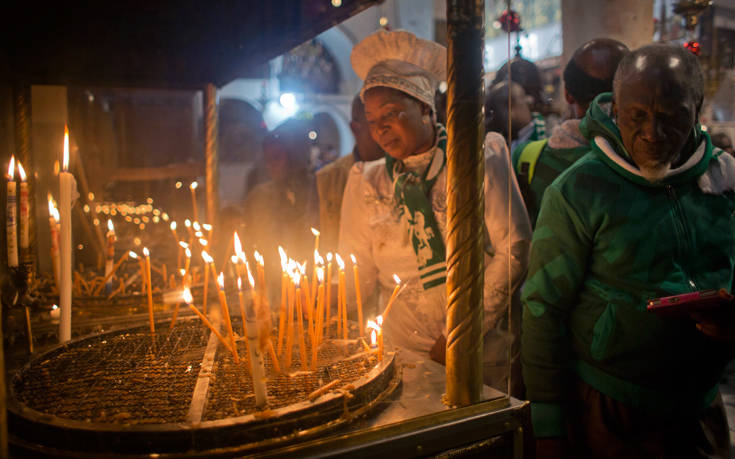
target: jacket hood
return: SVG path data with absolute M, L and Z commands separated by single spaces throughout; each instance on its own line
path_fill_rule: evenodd
M 712 145 L 709 135 L 701 129 L 700 125 L 696 124 L 683 148 L 688 159 L 681 165 L 670 170 L 660 181 L 652 182 L 643 176 L 624 147 L 619 129 L 612 117 L 612 93 L 602 93 L 595 98 L 590 105 L 586 114 L 580 124 L 580 131 L 588 140 L 593 151 L 597 153 L 602 160 L 615 171 L 629 180 L 644 186 L 662 186 L 683 183 L 694 180 L 706 172 L 712 156 Z

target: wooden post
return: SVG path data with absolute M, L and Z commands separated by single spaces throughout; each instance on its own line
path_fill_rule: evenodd
M 207 84 L 204 89 L 205 129 L 205 157 L 206 179 L 206 215 L 207 223 L 214 225 L 214 239 L 217 239 L 217 234 L 219 230 L 218 220 L 219 202 L 218 187 L 219 183 L 218 164 L 218 122 L 217 89 L 213 84 Z
M 447 0 L 448 47 L 447 76 L 447 131 L 448 135 L 447 158 L 447 302 L 446 396 L 449 404 L 460 406 L 479 402 L 482 396 L 482 337 L 484 261 L 483 243 L 484 213 L 483 182 L 484 178 L 483 127 L 483 72 L 482 57 L 484 34 L 484 0 Z

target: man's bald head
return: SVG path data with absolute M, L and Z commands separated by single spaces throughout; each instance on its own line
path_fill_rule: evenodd
M 613 79 L 618 65 L 622 59 L 629 51 L 626 45 L 616 40 L 605 38 L 599 38 L 587 42 L 577 49 L 565 68 L 564 75 L 566 98 L 574 110 L 576 119 L 582 117 L 590 102 L 600 93 L 612 91 Z
M 652 44 L 640 48 L 626 55 L 621 61 L 616 72 L 613 83 L 613 91 L 615 95 L 619 94 L 623 83 L 627 80 L 648 77 L 658 81 L 656 89 L 664 91 L 668 89 L 677 87 L 683 89 L 695 104 L 698 113 L 702 103 L 704 94 L 704 82 L 702 70 L 697 59 L 691 52 L 680 46 L 661 44 Z
M 612 109 L 624 147 L 644 176 L 654 182 L 663 178 L 671 167 L 680 165 L 692 155 L 691 148 L 685 148 L 697 122 L 703 98 L 703 74 L 696 57 L 683 47 L 657 44 L 645 46 L 627 55 L 620 63 L 614 79 Z

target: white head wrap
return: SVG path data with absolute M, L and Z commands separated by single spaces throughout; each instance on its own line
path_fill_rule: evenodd
M 379 86 L 392 88 L 408 94 L 435 109 L 434 98 L 438 83 L 446 78 L 446 48 L 435 42 L 419 38 L 407 31 L 391 31 L 379 30 L 364 39 L 354 47 L 351 56 L 352 67 L 364 83 L 359 96 L 364 100 L 364 93 L 370 88 Z

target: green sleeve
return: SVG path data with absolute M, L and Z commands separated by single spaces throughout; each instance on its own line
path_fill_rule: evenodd
M 562 412 L 558 407 L 565 404 L 565 392 L 569 386 L 572 363 L 570 336 L 568 330 L 568 317 L 576 302 L 578 292 L 584 280 L 588 256 L 591 248 L 591 240 L 584 228 L 584 223 L 556 184 L 548 188 L 543 199 L 536 229 L 532 241 L 528 276 L 522 292 L 523 307 L 522 352 L 523 375 L 527 390 L 527 397 L 533 404 L 559 405 L 553 409 L 548 407 L 532 417 L 537 435 L 563 432 L 564 426 Z

